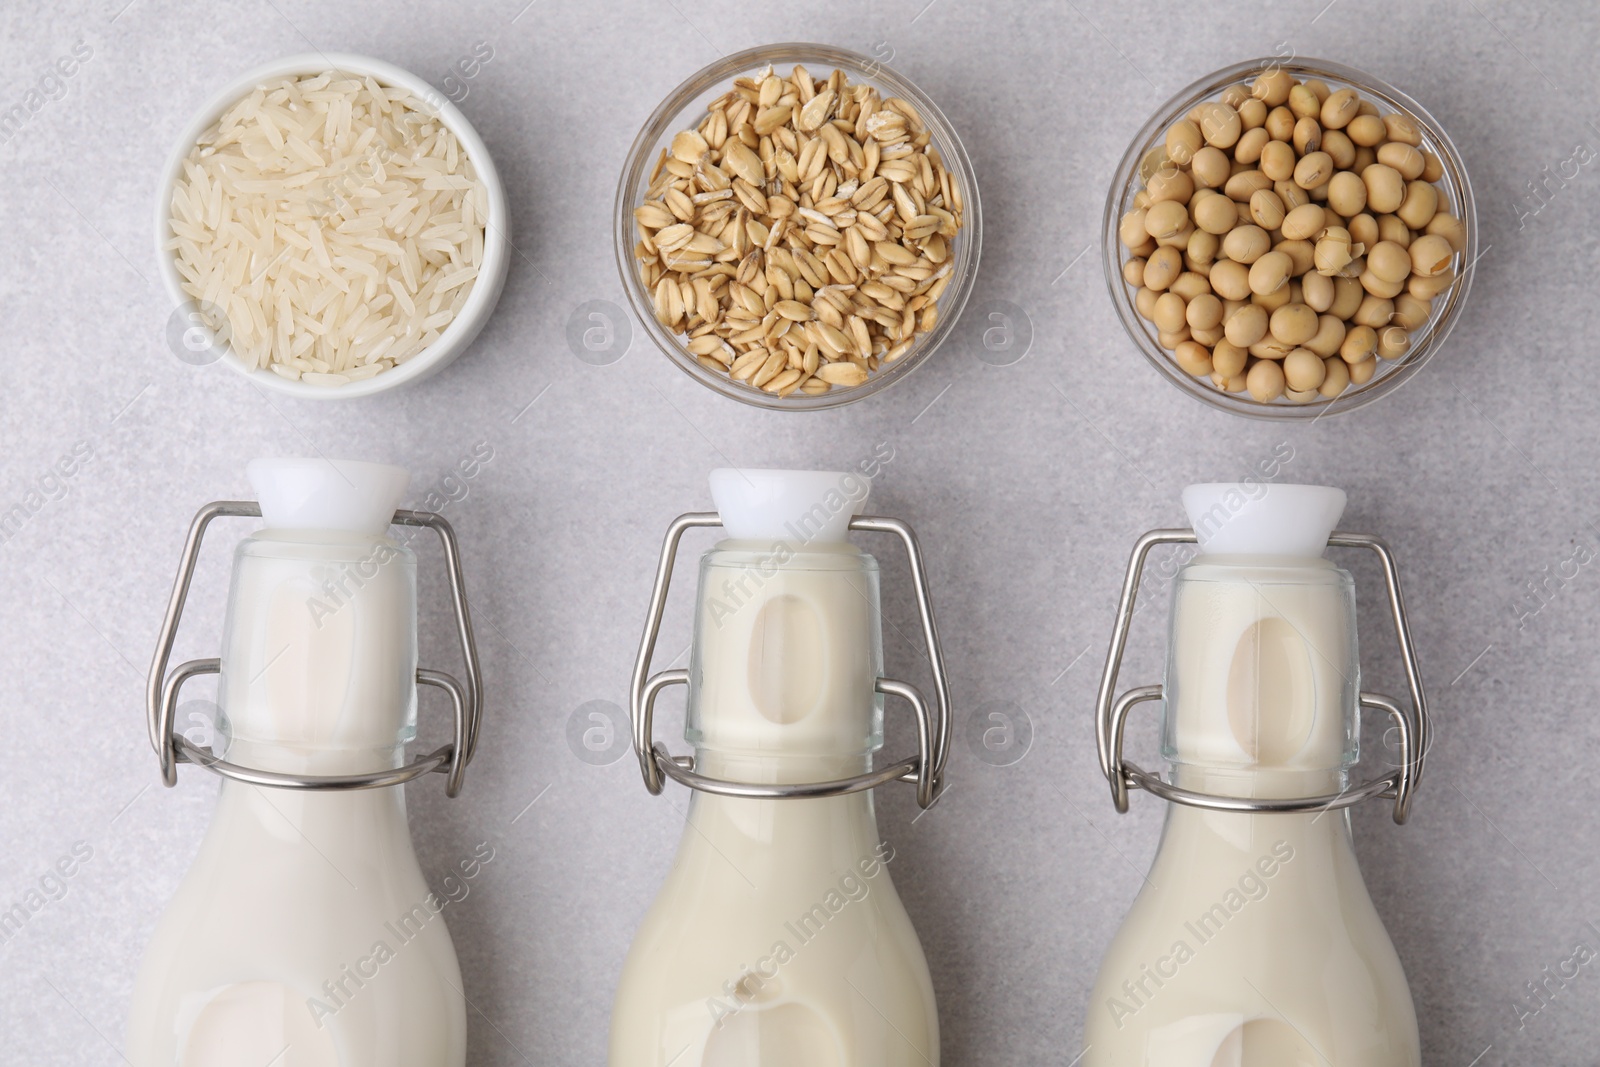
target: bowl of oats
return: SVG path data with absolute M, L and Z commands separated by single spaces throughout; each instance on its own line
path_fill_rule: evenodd
M 815 410 L 866 398 L 911 373 L 949 337 L 975 280 L 981 242 L 981 213 L 971 161 L 947 118 L 917 86 L 871 57 L 826 45 L 793 43 L 760 47 L 723 58 L 680 84 L 650 116 L 629 153 L 616 194 L 615 231 L 617 262 L 631 305 L 656 345 L 686 373 L 717 392 L 749 404 L 781 410 Z

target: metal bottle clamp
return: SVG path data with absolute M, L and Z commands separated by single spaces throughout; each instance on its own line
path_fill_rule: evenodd
M 874 683 L 877 692 L 909 701 L 917 716 L 919 753 L 885 767 L 847 778 L 817 783 L 787 784 L 754 784 L 717 779 L 696 773 L 694 756 L 675 756 L 653 738 L 654 703 L 661 690 L 672 685 L 688 685 L 689 671 L 675 668 L 650 675 L 650 665 L 660 628 L 677 551 L 683 534 L 691 528 L 723 526 L 718 512 L 681 514 L 670 526 L 663 545 L 645 629 L 632 677 L 630 700 L 635 749 L 647 789 L 654 795 L 662 792 L 665 776 L 694 789 L 726 796 L 763 799 L 818 798 L 846 795 L 897 780 L 917 785 L 918 805 L 925 809 L 935 802 L 943 786 L 943 772 L 950 745 L 951 717 L 948 684 L 920 546 L 910 526 L 894 518 L 857 516 L 849 523 L 850 530 L 893 533 L 899 537 L 908 554 L 935 690 L 937 721 L 920 691 L 909 683 L 881 678 Z
M 432 528 L 442 541 L 459 637 L 465 661 L 467 684 L 442 671 L 418 668 L 416 682 L 442 689 L 451 696 L 454 712 L 453 741 L 403 767 L 358 774 L 314 776 L 247 768 L 213 756 L 175 731 L 175 710 L 182 683 L 197 675 L 220 673 L 220 658 L 189 660 L 167 674 L 167 668 L 206 529 L 218 517 L 260 517 L 260 506 L 252 501 L 214 501 L 200 508 L 191 524 L 147 682 L 147 712 L 150 741 L 159 758 L 163 783 L 169 787 L 176 783 L 178 762 L 194 763 L 229 778 L 260 786 L 308 790 L 354 790 L 398 785 L 431 772 L 446 773 L 446 795 L 456 797 L 476 747 L 482 704 L 482 686 L 478 656 L 466 598 L 457 544 L 451 524 L 437 513 L 397 510 L 391 521 L 394 525 Z
M 1391 773 L 1333 794 L 1300 798 L 1247 798 L 1209 794 L 1181 788 L 1123 758 L 1123 733 L 1128 713 L 1136 704 L 1164 699 L 1163 685 L 1141 686 L 1113 698 L 1145 560 L 1155 545 L 1198 543 L 1193 529 L 1160 529 L 1145 533 L 1135 545 L 1125 576 L 1114 631 L 1097 699 L 1096 732 L 1101 768 L 1111 787 L 1113 800 L 1119 814 L 1128 811 L 1128 789 L 1143 789 L 1170 801 L 1218 811 L 1261 813 L 1303 813 L 1345 808 L 1370 797 L 1394 799 L 1393 821 L 1403 824 L 1407 820 L 1416 788 L 1420 783 L 1432 730 L 1397 570 L 1391 550 L 1381 539 L 1368 535 L 1335 533 L 1328 539 L 1328 546 L 1369 549 L 1381 560 L 1393 621 L 1411 695 L 1411 716 L 1391 697 L 1362 691 L 1359 706 L 1387 712 L 1399 729 L 1401 765 Z

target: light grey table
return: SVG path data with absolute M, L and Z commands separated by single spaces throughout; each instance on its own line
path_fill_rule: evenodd
M 623 702 L 660 534 L 672 515 L 709 506 L 705 474 L 716 465 L 839 466 L 892 446 L 873 508 L 914 522 L 926 545 L 961 720 L 998 701 L 1032 725 L 1026 757 L 1004 768 L 979 760 L 959 734 L 946 799 L 920 820 L 908 788 L 885 789 L 877 810 L 938 987 L 945 1063 L 977 1067 L 1072 1060 L 1097 963 L 1154 853 L 1163 805 L 1143 794 L 1118 818 L 1096 769 L 1090 708 L 1126 552 L 1138 531 L 1181 521 L 1177 493 L 1188 481 L 1240 479 L 1278 450 L 1281 480 L 1334 483 L 1350 491 L 1346 527 L 1384 534 L 1399 554 L 1439 731 L 1428 780 L 1405 828 L 1373 804 L 1353 817 L 1365 876 L 1410 976 L 1430 1065 L 1593 1063 L 1600 963 L 1588 965 L 1524 1024 L 1516 1007 L 1582 943 L 1599 948 L 1594 620 L 1600 585 L 1597 551 L 1596 264 L 1600 180 L 1591 164 L 1536 206 L 1526 185 L 1600 139 L 1593 9 L 1489 0 L 1397 5 L 1348 0 L 1237 4 L 984 4 L 961 0 L 802 4 L 782 18 L 765 5 L 686 1 L 313 4 L 298 0 L 176 5 L 100 0 L 0 13 L 0 107 L 10 108 L 77 46 L 93 53 L 0 149 L 4 366 L 0 507 L 38 502 L 0 547 L 0 717 L 7 756 L 0 816 L 0 906 L 22 899 L 78 841 L 93 855 L 0 951 L 0 1062 L 117 1064 L 133 976 L 155 920 L 194 854 L 214 802 L 215 779 L 189 767 L 171 792 L 160 787 L 142 723 L 142 682 L 186 522 L 203 500 L 245 494 L 242 465 L 254 455 L 324 453 L 406 464 L 420 502 L 481 442 L 494 456 L 444 509 L 462 537 L 489 687 L 483 746 L 460 801 L 445 801 L 437 778 L 409 790 L 422 865 L 436 875 L 486 840 L 496 856 L 449 918 L 470 996 L 472 1063 L 589 1065 L 603 1061 L 611 993 L 632 932 L 672 860 L 686 797 L 645 795 L 632 759 L 591 766 L 567 745 L 568 719 L 587 701 Z M 959 336 L 914 378 L 874 401 L 810 417 L 764 413 L 720 399 L 670 367 L 637 330 L 625 358 L 602 368 L 577 360 L 564 342 L 567 319 L 586 300 L 622 301 L 608 232 L 616 172 L 642 120 L 673 85 L 719 54 L 770 41 L 808 38 L 886 55 L 942 104 L 975 156 L 987 218 L 982 274 Z M 1367 69 L 1421 99 L 1463 149 L 1478 193 L 1484 251 L 1468 311 L 1446 351 L 1394 397 L 1312 426 L 1272 427 L 1212 412 L 1165 385 L 1132 349 L 1112 313 L 1098 264 L 1099 217 L 1113 163 L 1154 106 L 1203 72 L 1286 47 Z M 495 52 L 463 103 L 506 176 L 520 249 L 497 313 L 472 351 L 434 381 L 383 399 L 331 406 L 268 398 L 222 366 L 196 369 L 173 358 L 150 247 L 154 176 L 175 135 L 211 91 L 249 66 L 308 47 L 376 54 L 435 80 L 480 41 Z M 1358 559 L 1369 688 L 1404 691 L 1371 566 Z M 220 632 L 226 551 L 207 557 L 178 655 L 214 655 Z M 975 359 L 984 310 L 1002 300 L 1023 310 L 1033 333 L 1028 357 L 1005 368 Z M 915 613 L 897 551 L 886 551 L 886 615 L 908 633 Z M 1128 679 L 1155 679 L 1162 639 L 1157 614 L 1142 620 Z M 425 584 L 425 655 L 443 658 L 449 635 L 437 580 Z M 890 631 L 890 667 L 918 678 L 916 655 Z M 685 579 L 664 644 L 687 643 Z M 58 484 L 46 474 L 75 450 L 89 456 Z

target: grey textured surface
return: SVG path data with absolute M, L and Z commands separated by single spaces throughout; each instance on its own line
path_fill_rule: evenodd
M 111 0 L 0 12 L 0 105 L 11 107 L 81 40 L 94 54 L 0 151 L 8 264 L 0 274 L 5 367 L 0 506 L 27 501 L 56 460 L 84 442 L 93 456 L 0 547 L 0 714 L 8 756 L 0 814 L 0 903 L 19 899 L 79 840 L 94 856 L 0 953 L 0 1062 L 116 1064 L 138 957 L 208 822 L 216 782 L 193 768 L 161 790 L 140 715 L 143 677 L 186 523 L 201 501 L 245 493 L 242 466 L 253 455 L 321 452 L 407 464 L 420 501 L 481 441 L 495 454 L 445 509 L 463 540 L 489 684 L 485 743 L 462 800 L 446 802 L 436 779 L 411 789 L 412 823 L 425 870 L 439 873 L 487 839 L 498 856 L 450 918 L 472 1002 L 472 1063 L 601 1063 L 611 994 L 631 934 L 672 858 L 685 797 L 647 797 L 630 760 L 592 767 L 568 749 L 568 717 L 588 700 L 622 703 L 661 530 L 675 513 L 709 505 L 704 476 L 713 465 L 845 465 L 892 444 L 874 508 L 913 521 L 924 539 L 961 714 L 1009 701 L 1032 721 L 1032 749 L 1015 766 L 991 767 L 958 741 L 946 800 L 920 820 L 907 788 L 885 791 L 879 820 L 899 852 L 894 877 L 925 943 L 941 1004 L 945 1063 L 980 1066 L 1071 1061 L 1096 966 L 1156 847 L 1162 805 L 1144 795 L 1119 819 L 1096 772 L 1089 709 L 1126 551 L 1139 530 L 1177 522 L 1185 482 L 1238 478 L 1288 445 L 1281 478 L 1343 485 L 1352 499 L 1345 526 L 1385 534 L 1399 553 L 1439 729 L 1426 789 L 1404 829 L 1372 805 L 1354 816 L 1362 867 L 1411 978 L 1428 1064 L 1593 1064 L 1600 985 L 1591 965 L 1521 1028 L 1515 1006 L 1600 923 L 1593 631 L 1600 572 L 1587 563 L 1534 614 L 1527 584 L 1597 550 L 1594 285 L 1600 179 L 1586 166 L 1533 215 L 1525 185 L 1600 137 L 1592 101 L 1598 19 L 1587 5 L 1480 0 L 1406 5 L 1317 0 L 1233 5 L 991 4 L 954 0 L 800 4 L 791 18 L 754 4 L 677 2 L 307 3 L 302 0 L 176 5 Z M 866 404 L 808 417 L 763 413 L 716 397 L 669 366 L 642 338 L 613 366 L 581 363 L 563 340 L 568 317 L 585 300 L 622 301 L 608 234 L 615 174 L 642 120 L 672 86 L 718 54 L 773 40 L 808 38 L 886 54 L 945 108 L 974 155 L 987 210 L 982 276 L 957 339 L 905 384 Z M 1106 181 L 1131 132 L 1171 93 L 1208 70 L 1287 47 L 1367 69 L 1423 101 L 1463 149 L 1478 196 L 1485 252 L 1467 313 L 1447 350 L 1394 397 L 1312 426 L 1271 427 L 1214 413 L 1160 382 L 1124 337 L 1106 297 L 1095 248 Z M 435 80 L 480 40 L 495 50 L 462 106 L 493 149 L 512 196 L 519 253 L 497 313 L 473 350 L 439 377 L 399 395 L 331 407 L 269 398 L 223 367 L 191 368 L 172 356 L 151 251 L 152 176 L 194 107 L 244 68 L 306 47 L 372 53 Z M 1032 321 L 1031 353 L 1009 368 L 974 359 L 986 303 L 1009 300 Z M 226 556 L 206 559 L 179 656 L 211 655 L 219 640 Z M 1401 691 L 1372 567 L 1358 559 L 1369 687 Z M 897 552 L 884 551 L 888 618 L 908 632 L 915 617 Z M 426 586 L 425 653 L 443 658 L 449 633 L 437 581 Z M 1152 615 L 1136 643 L 1129 678 L 1154 678 L 1160 633 Z M 918 678 L 916 654 L 889 630 L 891 669 Z M 666 645 L 686 642 L 684 580 Z

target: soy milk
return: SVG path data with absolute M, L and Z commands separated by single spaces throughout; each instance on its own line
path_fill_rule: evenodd
M 1086 1023 L 1084 1064 L 1101 1067 L 1413 1067 L 1421 1062 L 1416 1019 L 1402 966 L 1364 885 L 1352 846 L 1348 808 L 1297 814 L 1216 811 L 1173 802 L 1148 880 L 1104 957 Z M 1341 490 L 1274 485 L 1238 512 L 1218 505 L 1235 486 L 1195 486 L 1184 495 L 1202 549 L 1176 579 L 1169 646 L 1163 755 L 1172 763 L 1171 783 L 1200 793 L 1247 798 L 1313 797 L 1341 791 L 1357 755 L 1356 701 L 1360 690 L 1353 581 L 1321 556 L 1345 502 Z

